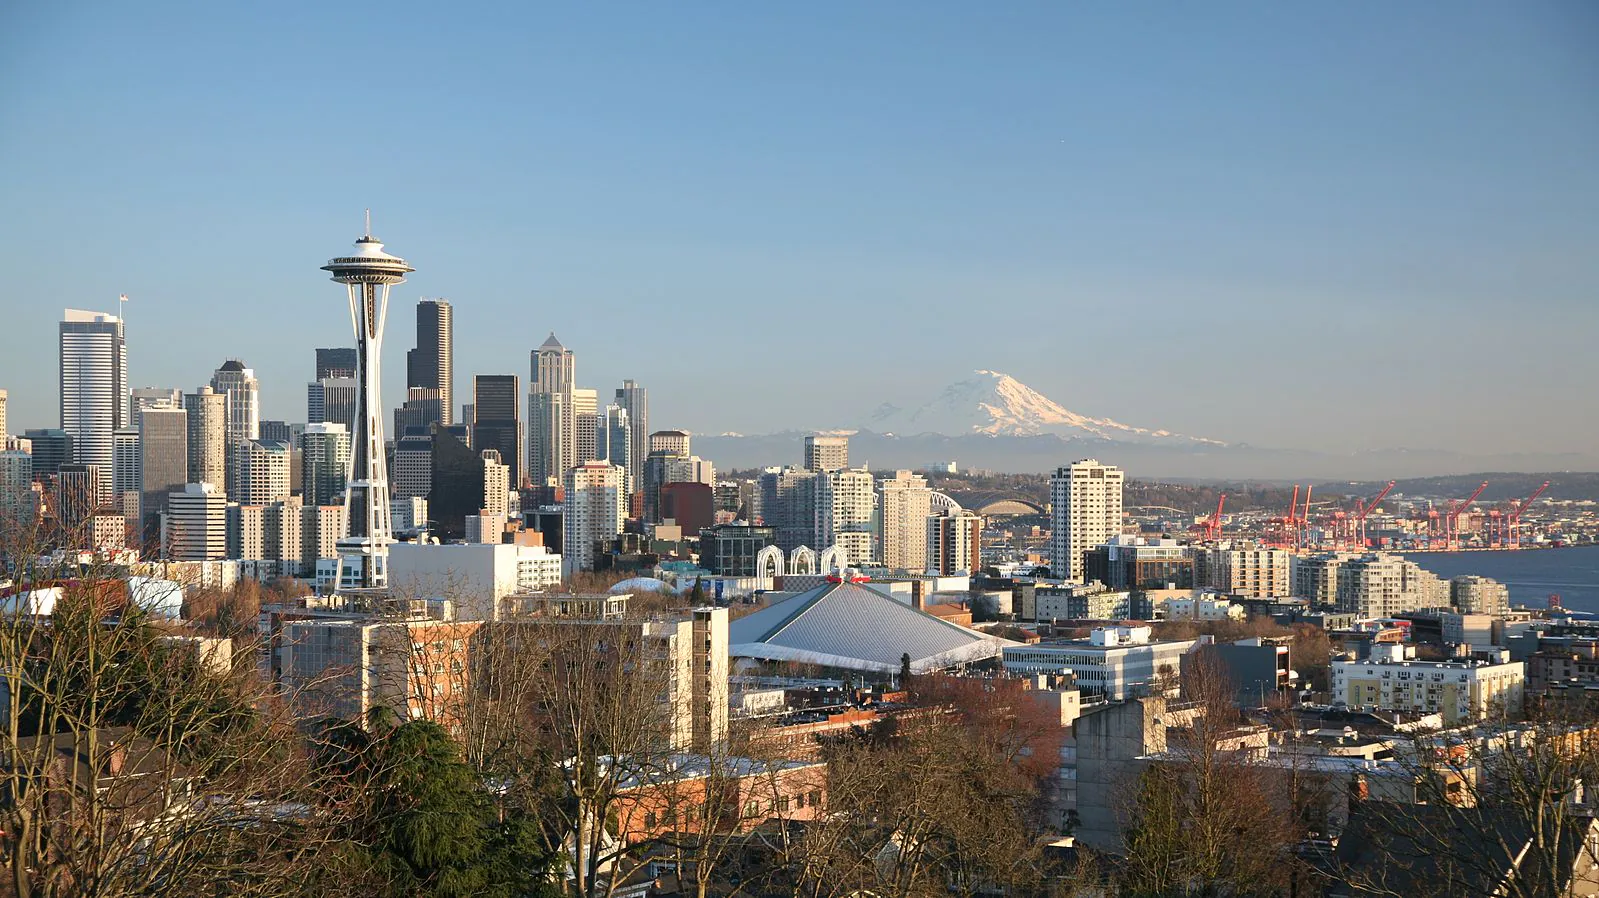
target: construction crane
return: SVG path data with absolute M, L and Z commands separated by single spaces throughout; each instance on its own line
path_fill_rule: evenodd
M 1469 498 L 1458 504 L 1451 500 L 1444 517 L 1446 550 L 1454 551 L 1459 549 L 1458 526 L 1459 517 L 1465 511 L 1478 499 L 1488 486 L 1488 482 L 1484 481 Z
M 1546 481 L 1524 500 L 1514 505 L 1510 512 L 1506 516 L 1506 525 L 1508 529 L 1509 548 L 1520 548 L 1520 520 L 1523 513 L 1530 508 L 1531 504 L 1545 492 L 1550 485 L 1550 481 Z
M 1369 515 L 1395 487 L 1396 481 L 1391 480 L 1386 485 L 1370 502 L 1362 505 L 1357 501 L 1357 509 L 1354 524 L 1355 544 L 1352 548 L 1363 550 L 1369 546 L 1366 531 L 1366 520 Z
M 1204 537 L 1207 541 L 1214 541 L 1220 539 L 1222 513 L 1227 494 L 1222 492 L 1219 497 L 1215 513 L 1205 524 Z

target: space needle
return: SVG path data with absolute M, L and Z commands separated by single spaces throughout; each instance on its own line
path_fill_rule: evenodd
M 332 280 L 346 285 L 357 346 L 357 402 L 346 491 L 348 534 L 336 541 L 339 563 L 337 586 L 341 589 L 383 588 L 388 584 L 387 557 L 392 534 L 380 401 L 381 349 L 390 287 L 404 282 L 406 274 L 415 270 L 402 259 L 384 252 L 382 243 L 372 236 L 368 212 L 364 236 L 357 240 L 352 254 L 331 259 L 321 270 L 330 272 Z

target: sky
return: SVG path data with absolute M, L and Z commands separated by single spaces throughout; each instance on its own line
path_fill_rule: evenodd
M 474 373 L 528 373 L 528 353 L 553 330 L 577 355 L 578 382 L 608 396 L 625 376 L 650 388 L 653 427 L 752 432 L 858 426 L 881 401 L 914 406 L 980 367 L 1007 372 L 1076 412 L 1258 446 L 1349 451 L 1398 447 L 1506 452 L 1590 450 L 1599 440 L 1599 6 L 1588 2 L 1114 3 L 506 3 L 147 3 L 15 3 L 0 10 L 0 386 L 9 389 L 11 429 L 57 425 L 56 326 L 64 306 L 111 311 L 126 292 L 132 384 L 198 388 L 226 358 L 242 358 L 261 377 L 265 417 L 302 420 L 315 347 L 351 343 L 343 290 L 317 269 L 359 237 L 367 207 L 377 236 L 418 269 L 394 294 L 384 358 L 386 402 L 400 402 L 417 298 L 445 297 L 455 305 L 457 395 L 466 398 Z

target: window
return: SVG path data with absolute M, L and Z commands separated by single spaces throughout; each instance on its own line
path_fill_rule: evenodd
M 779 796 L 776 802 L 776 811 L 783 814 L 789 810 L 790 801 L 789 797 L 785 795 L 786 796 Z
M 820 790 L 812 790 L 809 794 L 810 803 L 812 807 L 819 807 L 821 803 L 822 794 Z
M 759 815 L 759 802 L 753 800 L 746 802 L 743 815 L 747 818 L 753 818 Z
M 646 828 L 653 829 L 657 824 L 657 815 L 653 812 L 646 812 L 644 820 Z

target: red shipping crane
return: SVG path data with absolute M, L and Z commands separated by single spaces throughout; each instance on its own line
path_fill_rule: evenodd
M 1227 494 L 1222 492 L 1219 497 L 1215 513 L 1205 525 L 1205 540 L 1218 540 L 1220 536 L 1222 512 Z
M 1391 480 L 1386 485 L 1370 502 L 1362 506 L 1357 502 L 1357 513 L 1355 523 L 1355 529 L 1357 544 L 1355 548 L 1362 550 L 1368 547 L 1366 528 L 1366 520 L 1370 513 L 1374 510 L 1396 485 L 1396 481 Z
M 1545 492 L 1550 485 L 1550 481 L 1546 481 L 1526 499 L 1516 504 L 1506 516 L 1506 522 L 1509 532 L 1509 548 L 1520 548 L 1520 520 L 1522 515 L 1531 505 L 1538 498 Z
M 1488 482 L 1484 481 L 1469 498 L 1458 504 L 1451 500 L 1445 516 L 1445 531 L 1446 549 L 1450 551 L 1458 550 L 1459 546 L 1458 531 L 1458 522 L 1460 515 L 1474 503 L 1486 489 Z

